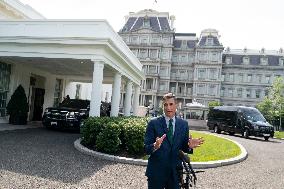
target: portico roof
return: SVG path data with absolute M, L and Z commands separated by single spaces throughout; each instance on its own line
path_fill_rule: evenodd
M 93 67 L 93 62 L 104 62 L 105 66 L 104 73 L 104 79 L 109 77 L 109 79 L 113 78 L 114 73 L 118 71 L 125 77 L 137 84 L 140 85 L 140 80 L 144 79 L 144 75 L 142 71 L 142 65 L 136 57 L 123 41 L 119 35 L 113 30 L 106 20 L 29 20 L 27 21 L 0 21 L 0 61 L 13 64 L 25 64 L 56 75 L 74 76 L 83 79 L 92 79 Z

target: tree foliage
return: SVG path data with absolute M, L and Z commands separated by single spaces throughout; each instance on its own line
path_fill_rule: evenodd
M 216 106 L 220 106 L 222 104 L 218 101 L 211 101 L 209 102 L 208 103 L 208 107 L 211 108 L 212 108 Z
M 264 98 L 262 102 L 258 103 L 256 107 L 260 110 L 260 111 L 268 120 L 272 121 L 281 119 L 283 117 L 284 113 L 283 108 L 284 110 L 284 81 L 282 77 L 277 77 L 274 81 L 272 85 L 269 89 L 269 95 Z

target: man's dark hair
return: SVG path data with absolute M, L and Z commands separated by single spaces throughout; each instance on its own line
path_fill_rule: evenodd
M 172 93 L 168 93 L 163 96 L 163 101 L 165 101 L 165 100 L 173 98 L 176 103 L 177 103 L 177 100 L 174 94 Z

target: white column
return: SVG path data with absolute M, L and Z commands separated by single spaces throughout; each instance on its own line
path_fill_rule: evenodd
M 104 63 L 102 62 L 94 62 L 94 67 L 92 85 L 91 99 L 90 106 L 90 111 L 89 115 L 91 116 L 95 116 L 99 117 L 100 115 L 101 98 L 102 92 L 103 71 L 104 67 Z
M 139 85 L 135 85 L 134 88 L 134 92 L 133 107 L 133 112 L 135 116 L 138 116 L 139 99 L 140 91 L 140 87 Z
M 117 72 L 114 77 L 112 93 L 111 107 L 111 111 L 110 116 L 115 117 L 117 117 L 119 112 L 120 95 L 121 81 L 121 74 Z
M 126 116 L 130 116 L 131 103 L 132 89 L 132 85 L 133 85 L 131 81 L 128 80 L 127 83 L 126 89 L 126 93 L 124 103 L 124 115 Z

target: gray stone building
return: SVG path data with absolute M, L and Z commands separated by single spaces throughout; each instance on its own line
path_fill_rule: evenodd
M 196 101 L 207 106 L 210 101 L 219 101 L 225 105 L 242 105 L 253 106 L 263 98 L 268 92 L 267 88 L 272 85 L 273 79 L 277 76 L 283 76 L 283 66 L 284 56 L 282 48 L 278 51 L 254 50 L 245 49 L 241 50 L 225 49 L 220 42 L 218 31 L 214 29 L 204 29 L 198 38 L 195 33 L 175 33 L 174 24 L 175 17 L 166 12 L 158 12 L 150 9 L 146 9 L 136 13 L 130 13 L 126 18 L 125 24 L 119 32 L 120 35 L 132 51 L 139 59 L 143 65 L 143 70 L 146 76 L 145 80 L 141 81 L 141 94 L 139 100 L 139 105 L 151 106 L 156 110 L 160 105 L 163 94 L 167 92 L 173 92 L 178 98 L 180 108 L 196 99 Z M 122 93 L 121 104 L 123 104 L 123 91 Z

